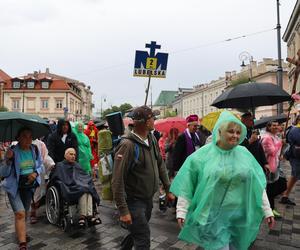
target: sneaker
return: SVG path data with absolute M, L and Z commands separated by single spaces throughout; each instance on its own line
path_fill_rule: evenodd
M 287 197 L 282 197 L 280 201 L 280 203 L 289 205 L 296 206 L 296 203 L 292 201 Z
M 281 218 L 282 217 L 280 213 L 274 209 L 272 211 L 275 218 Z

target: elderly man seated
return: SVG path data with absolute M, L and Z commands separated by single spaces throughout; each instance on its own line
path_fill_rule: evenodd
M 85 226 L 85 222 L 87 219 L 89 223 L 96 225 L 101 223 L 100 217 L 95 217 L 93 211 L 93 200 L 98 206 L 100 202 L 100 199 L 97 193 L 92 180 L 91 176 L 85 173 L 81 166 L 76 162 L 76 152 L 74 148 L 68 148 L 65 152 L 64 158 L 66 159 L 61 162 L 57 163 L 55 170 L 51 177 L 51 182 L 55 182 L 59 185 L 63 199 L 69 203 L 78 203 L 80 217 L 79 220 L 79 226 Z

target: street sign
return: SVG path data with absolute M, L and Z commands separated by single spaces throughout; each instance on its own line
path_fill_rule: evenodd
M 150 54 L 146 51 L 142 51 L 138 50 L 136 51 L 134 69 L 134 73 L 133 75 L 137 77 L 148 77 L 165 78 L 167 69 L 168 53 L 163 53 L 159 52 L 155 54 L 155 50 L 161 48 L 161 46 L 157 45 L 155 41 L 151 41 L 151 43 L 146 45 L 145 47 L 150 49 Z

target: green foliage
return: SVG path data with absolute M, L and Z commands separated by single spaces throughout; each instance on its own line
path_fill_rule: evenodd
M 118 112 L 120 111 L 122 114 L 123 116 L 126 112 L 127 111 L 132 108 L 132 105 L 127 103 L 125 103 L 119 106 L 120 107 L 116 106 L 111 106 L 111 108 L 109 108 L 103 111 L 102 116 L 102 118 L 105 118 L 105 116 L 111 113 Z
M 244 75 L 241 76 L 236 79 L 231 81 L 231 86 L 235 86 L 241 84 L 250 82 L 249 81 L 249 77 Z
M 168 110 L 165 112 L 165 114 L 164 118 L 171 117 L 175 117 L 176 115 L 176 111 L 172 111 Z
M 4 107 L 6 106 L 1 106 L 0 108 L 0 112 L 5 112 L 9 111 L 8 108 Z

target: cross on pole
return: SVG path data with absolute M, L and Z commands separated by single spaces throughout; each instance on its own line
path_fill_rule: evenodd
M 145 46 L 146 48 L 150 48 L 150 57 L 155 57 L 155 51 L 156 49 L 160 49 L 161 47 L 161 45 L 157 45 L 155 41 L 151 41 L 151 42 L 150 44 L 146 44 Z
M 293 76 L 294 74 L 294 79 L 292 91 L 291 95 L 293 95 L 296 91 L 296 87 L 300 72 L 300 48 L 297 52 L 298 59 L 294 58 L 286 58 L 286 60 L 290 63 L 296 65 L 295 70 Z M 289 106 L 288 111 L 287 119 L 284 132 L 284 138 L 286 135 L 286 133 L 291 110 L 293 105 L 294 105 L 294 99 L 292 99 Z
M 294 94 L 296 90 L 296 86 L 297 82 L 300 72 L 300 48 L 297 53 L 298 59 L 292 58 L 287 58 L 286 60 L 290 63 L 295 65 L 294 78 L 292 93 L 293 94 Z

